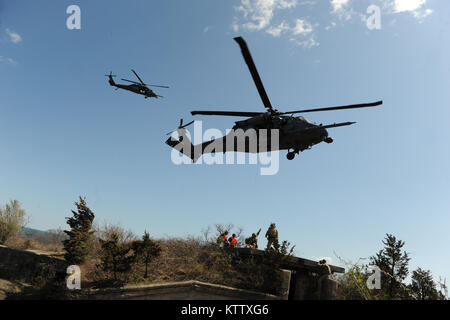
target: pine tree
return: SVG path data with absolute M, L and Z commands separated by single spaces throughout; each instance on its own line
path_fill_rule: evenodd
M 412 272 L 412 279 L 411 290 L 416 300 L 434 300 L 438 299 L 439 295 L 434 281 L 430 270 L 426 271 L 419 268 Z
M 95 215 L 86 204 L 86 200 L 80 196 L 79 198 L 79 202 L 75 202 L 75 206 L 77 207 L 77 211 L 72 210 L 73 217 L 67 217 L 67 223 L 71 229 L 70 231 L 63 231 L 68 235 L 69 239 L 63 241 L 65 252 L 66 250 L 65 258 L 68 263 L 76 265 L 84 263 L 90 251 L 90 243 L 94 232 L 92 229 L 92 225 Z
M 407 252 L 402 252 L 402 249 L 405 243 L 401 240 L 397 240 L 395 236 L 386 233 L 386 237 L 383 243 L 385 245 L 384 249 L 380 250 L 376 255 L 371 257 L 371 263 L 379 267 L 382 271 L 382 275 L 381 279 L 383 292 L 391 299 L 397 298 L 401 296 L 402 281 L 406 278 L 409 272 L 408 270 L 409 256 Z
M 133 242 L 132 247 L 138 259 L 142 260 L 145 265 L 145 273 L 144 278 L 148 278 L 148 265 L 151 261 L 155 257 L 159 256 L 161 249 L 160 245 L 156 242 L 150 239 L 149 233 L 145 231 L 144 236 L 143 234 L 142 240 L 138 240 Z
M 101 246 L 102 250 L 101 255 L 101 260 L 102 262 L 100 266 L 104 271 L 109 272 L 113 272 L 114 280 L 118 280 L 118 273 L 125 273 L 131 270 L 131 267 L 134 260 L 133 256 L 129 254 L 131 248 L 124 245 L 120 243 L 118 234 L 115 232 L 110 235 L 109 239 L 105 240 L 100 239 Z

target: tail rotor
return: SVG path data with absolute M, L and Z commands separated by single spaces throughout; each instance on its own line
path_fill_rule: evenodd
M 179 131 L 177 130 L 183 129 L 195 122 L 195 120 L 192 121 L 184 125 L 183 124 L 183 119 L 180 119 L 180 123 L 178 128 L 166 134 L 168 135 L 172 134 L 175 131 Z
M 109 84 L 112 86 L 116 86 L 116 84 L 113 79 L 113 77 L 116 77 L 116 75 L 113 75 L 111 71 L 109 75 L 107 74 L 108 75 L 104 75 L 109 78 Z
M 110 74 L 107 74 L 104 76 L 109 77 L 116 77 L 116 75 L 113 75 L 111 70 Z

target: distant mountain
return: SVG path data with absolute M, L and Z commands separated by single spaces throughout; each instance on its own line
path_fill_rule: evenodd
M 44 234 L 48 232 L 46 231 L 44 231 L 36 229 L 25 227 L 22 229 L 22 233 L 26 234 L 33 233 Z
M 24 227 L 20 233 L 20 236 L 24 238 L 29 239 L 35 240 L 45 244 L 55 243 L 56 242 L 60 242 L 66 239 L 67 239 L 67 235 L 61 230 L 50 230 L 44 231 L 36 229 Z

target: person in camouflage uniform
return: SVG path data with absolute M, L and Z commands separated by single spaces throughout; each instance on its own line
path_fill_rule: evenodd
M 267 250 L 269 250 L 273 244 L 275 248 L 276 247 L 278 246 L 278 231 L 277 231 L 275 223 L 272 223 L 268 229 L 265 235 L 268 241 L 267 246 Z
M 249 248 L 253 248 L 257 249 L 258 247 L 257 243 L 258 241 L 257 237 L 258 237 L 261 231 L 261 227 L 257 233 L 253 233 L 251 237 L 245 239 L 246 247 Z
M 221 246 L 225 246 L 228 245 L 228 240 L 227 242 L 228 234 L 228 230 L 226 230 L 220 234 L 217 239 L 217 243 Z
M 327 263 L 325 259 L 323 259 L 318 262 L 319 272 L 318 277 L 319 275 L 317 286 L 317 297 L 319 300 L 323 296 L 322 291 L 323 286 L 324 288 L 324 281 L 326 281 L 332 273 L 330 266 Z

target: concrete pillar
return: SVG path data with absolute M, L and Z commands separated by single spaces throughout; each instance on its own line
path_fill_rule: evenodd
M 327 277 L 323 278 L 321 284 L 320 300 L 335 300 L 336 298 L 337 282 L 329 277 Z
M 287 300 L 289 296 L 290 285 L 291 277 L 292 272 L 289 270 L 285 270 L 283 269 L 279 271 L 281 271 L 282 281 L 279 289 L 278 290 L 277 295 L 281 297 L 285 300 Z
M 311 285 L 311 277 L 308 272 L 298 270 L 295 275 L 295 291 L 293 296 L 293 300 L 304 300 L 308 299 L 310 295 Z

